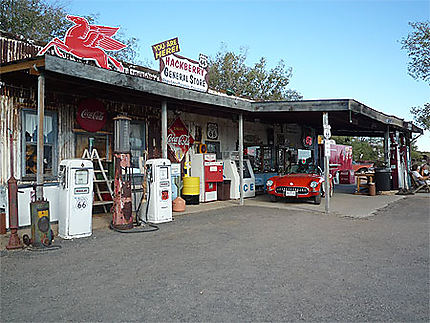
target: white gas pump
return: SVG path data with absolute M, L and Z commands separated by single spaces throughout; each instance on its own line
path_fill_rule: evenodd
M 92 162 L 88 160 L 78 159 L 70 159 L 61 161 L 59 168 L 59 179 L 60 183 L 59 190 L 59 199 L 64 211 L 58 213 L 59 236 L 65 239 L 77 238 L 91 236 L 92 232 L 92 217 L 93 195 L 93 182 L 94 172 Z
M 146 209 L 146 219 L 142 218 L 142 220 L 152 223 L 163 223 L 172 221 L 172 202 L 171 197 L 172 193 L 171 188 L 171 162 L 167 159 L 148 159 L 145 164 L 147 176 L 147 181 L 148 193 Z

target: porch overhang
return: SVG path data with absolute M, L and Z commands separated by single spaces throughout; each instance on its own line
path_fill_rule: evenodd
M 62 91 L 80 91 L 85 94 L 85 86 L 91 86 L 94 95 L 103 95 L 103 91 L 116 93 L 124 99 L 135 96 L 134 100 L 148 99 L 152 102 L 160 102 L 167 101 L 169 109 L 176 109 L 201 114 L 227 117 L 233 115 L 243 114 L 245 120 L 259 120 L 267 124 L 296 123 L 313 127 L 322 135 L 322 113 L 328 112 L 332 135 L 382 137 L 389 130 L 398 130 L 403 132 L 423 134 L 423 130 L 411 122 L 407 122 L 400 118 L 380 112 L 352 99 L 305 100 L 301 101 L 275 101 L 255 102 L 235 97 L 201 92 L 163 83 L 153 80 L 105 69 L 79 62 L 48 55 L 9 63 L 0 67 L 0 75 L 5 76 L 16 75 L 11 79 L 22 80 L 24 84 L 28 84 L 28 74 L 35 76 L 40 70 L 44 70 L 47 77 L 48 90 L 52 89 L 49 82 L 51 81 L 55 88 L 60 87 Z
M 329 100 L 278 101 L 264 102 L 255 102 L 251 103 L 254 112 L 253 116 L 265 122 L 273 123 L 291 122 L 308 125 L 316 129 L 320 134 L 323 132 L 322 121 L 322 113 L 328 112 L 332 135 L 347 136 L 383 137 L 387 129 L 413 133 L 418 133 L 422 134 L 423 130 L 410 122 L 406 122 L 402 119 L 394 116 L 385 114 L 369 107 L 353 99 L 332 99 Z

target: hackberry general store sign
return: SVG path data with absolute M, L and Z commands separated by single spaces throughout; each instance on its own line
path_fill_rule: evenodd
M 204 68 L 202 63 L 174 54 L 163 57 L 160 58 L 160 77 L 162 82 L 204 92 L 208 92 L 208 75 L 207 68 Z

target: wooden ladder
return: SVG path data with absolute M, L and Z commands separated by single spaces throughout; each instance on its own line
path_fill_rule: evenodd
M 105 213 L 109 212 L 111 208 L 107 208 L 108 205 L 113 204 L 113 197 L 114 195 L 111 186 L 113 180 L 108 179 L 106 173 L 108 172 L 104 167 L 102 161 L 96 149 L 92 150 L 91 155 L 88 150 L 89 149 L 85 149 L 81 159 L 91 160 L 93 162 L 94 174 L 93 183 L 95 195 L 93 206 L 102 206 Z M 102 194 L 107 194 L 105 193 L 110 193 L 111 200 L 104 200 Z M 101 174 L 104 179 L 98 179 L 96 174 Z

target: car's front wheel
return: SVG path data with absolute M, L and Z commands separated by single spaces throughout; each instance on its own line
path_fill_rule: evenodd
M 315 203 L 313 204 L 320 205 L 321 203 L 321 193 L 318 193 L 318 195 L 314 196 L 313 202 Z

